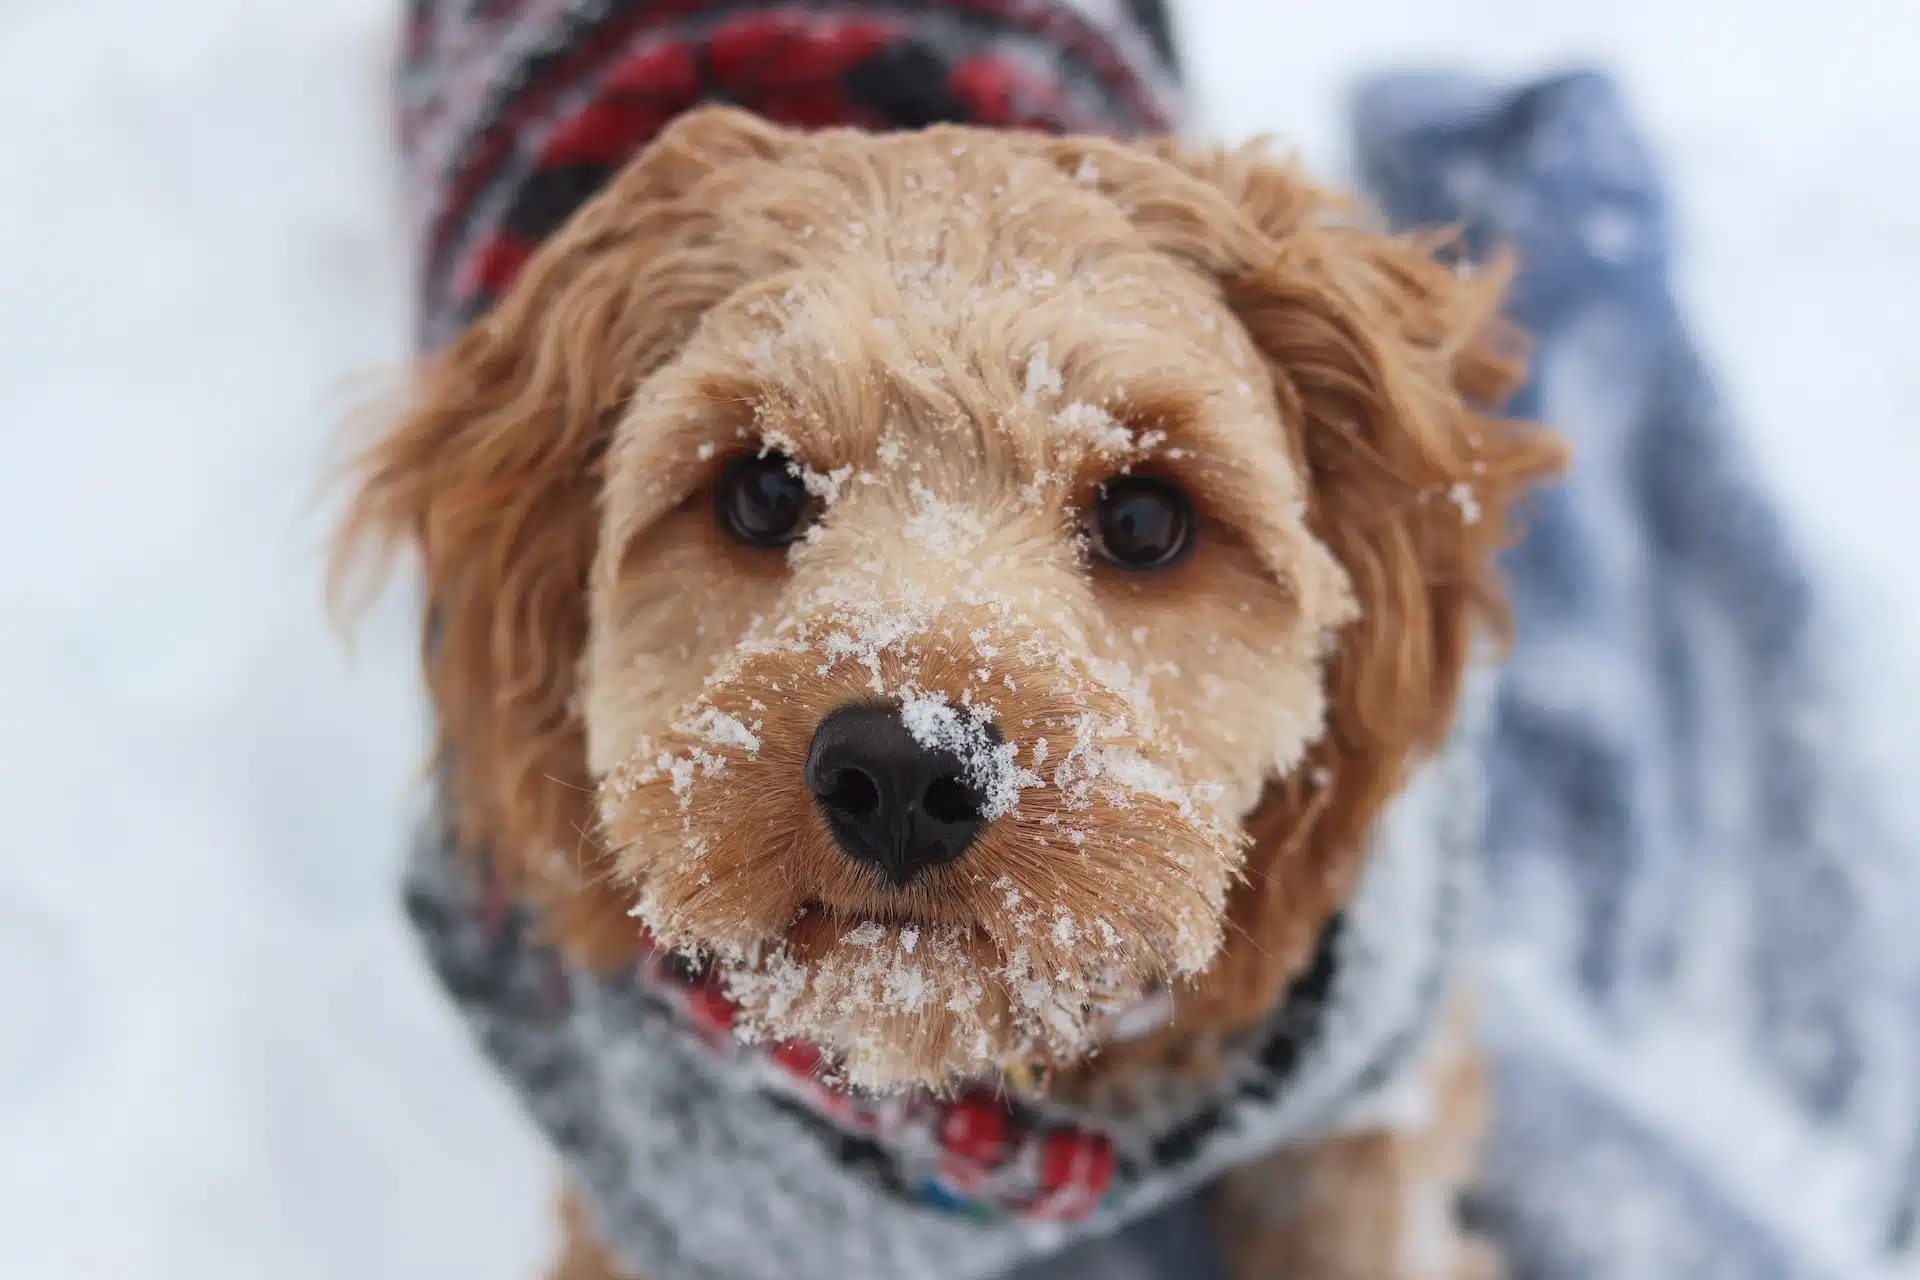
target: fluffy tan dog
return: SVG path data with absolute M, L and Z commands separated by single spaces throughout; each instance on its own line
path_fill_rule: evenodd
M 426 660 L 462 831 L 579 967 L 618 971 L 651 941 L 706 960 L 724 980 L 744 1037 L 815 1043 L 851 1089 L 948 1091 L 982 1080 L 1068 1099 L 1118 1096 L 1145 1072 L 1202 1073 L 1234 1036 L 1269 1016 L 1355 884 L 1375 818 L 1447 733 L 1478 633 L 1502 622 L 1493 565 L 1514 499 L 1561 464 L 1549 435 L 1488 414 L 1516 377 L 1514 344 L 1495 318 L 1502 274 L 1464 275 L 1434 259 L 1439 242 L 1384 236 L 1337 199 L 1262 155 L 946 128 L 910 134 L 795 133 L 719 107 L 685 115 L 538 253 L 509 297 L 422 369 L 408 410 L 365 455 L 341 555 L 417 545 L 430 598 Z M 1420 1277 L 1492 1273 L 1451 1223 L 1481 1118 L 1470 1031 L 1462 1013 L 1424 1058 L 1437 1101 L 1419 1124 L 1333 1138 L 1240 1167 L 1217 1197 L 1230 1253 L 1245 1276 Z M 1168 992 L 1172 1019 L 1144 1039 L 1110 1041 L 1107 1018 Z M 618 1275 L 572 1210 L 567 1277 Z

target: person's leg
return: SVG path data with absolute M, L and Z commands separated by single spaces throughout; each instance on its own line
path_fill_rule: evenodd
M 1911 851 L 1891 834 L 1885 797 L 1864 786 L 1853 702 L 1824 584 L 1788 533 L 1674 301 L 1665 185 L 1613 82 L 1588 72 L 1506 89 L 1449 76 L 1393 75 L 1366 84 L 1356 100 L 1355 141 L 1369 193 L 1402 225 L 1464 224 L 1472 252 L 1511 245 L 1521 261 L 1510 313 L 1537 341 L 1532 380 L 1513 409 L 1565 434 L 1575 454 L 1569 481 L 1539 497 L 1525 539 L 1508 558 L 1519 640 L 1503 678 L 1492 747 L 1487 927 L 1493 952 L 1515 957 L 1523 980 L 1487 984 L 1487 1031 L 1496 1054 L 1496 1115 L 1488 1186 L 1477 1207 L 1512 1247 L 1523 1273 L 1544 1278 L 1820 1275 L 1791 1253 L 1798 1167 L 1755 1177 L 1753 1133 L 1785 1134 L 1859 1177 L 1858 1246 L 1866 1259 L 1895 1234 L 1920 1078 L 1920 974 L 1861 886 L 1912 884 Z M 1636 1046 L 1711 1044 L 1725 1093 L 1754 1100 L 1744 1123 L 1679 1132 L 1671 1117 L 1690 1110 L 1672 1075 L 1622 1087 Z M 1548 1022 L 1580 1027 L 1582 1061 L 1539 1030 Z M 1665 1098 L 1668 1121 L 1648 1121 L 1644 1094 Z M 1773 1195 L 1730 1195 L 1734 1181 L 1776 1188 Z

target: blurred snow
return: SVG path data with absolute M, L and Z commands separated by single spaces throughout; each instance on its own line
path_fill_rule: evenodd
M 0 1275 L 12 1277 L 529 1277 L 547 1249 L 549 1168 L 530 1131 L 469 1049 L 402 931 L 392 882 L 422 739 L 409 623 L 398 600 L 380 609 L 346 662 L 321 613 L 315 548 L 326 521 L 315 490 L 334 423 L 405 352 L 407 271 L 387 153 L 384 95 L 393 0 L 0 0 L 0 703 Z M 1920 435 L 1907 421 L 1920 396 L 1919 8 L 1903 0 L 1829 0 L 1821 5 L 1659 1 L 1369 0 L 1302 8 L 1259 0 L 1187 0 L 1187 51 L 1218 132 L 1280 132 L 1325 172 L 1339 171 L 1343 88 L 1360 68 L 1439 59 L 1515 75 L 1594 60 L 1619 73 L 1670 167 L 1685 232 L 1684 302 L 1804 532 L 1870 608 L 1886 655 L 1910 673 L 1920 605 L 1903 553 L 1920 533 Z

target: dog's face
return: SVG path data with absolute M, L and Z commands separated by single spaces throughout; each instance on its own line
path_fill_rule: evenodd
M 1329 202 L 1282 170 L 1216 156 L 1210 170 L 1115 144 L 944 130 L 911 136 L 792 135 L 723 111 L 683 120 L 547 249 L 499 312 L 454 346 L 413 419 L 382 450 L 360 514 L 421 536 L 443 631 L 431 660 L 454 764 L 479 825 L 564 881 L 591 850 L 594 894 L 615 897 L 656 939 L 719 965 L 751 1033 L 822 1043 L 857 1085 L 942 1084 L 1019 1065 L 1072 1063 L 1097 1045 L 1103 1018 L 1155 989 L 1223 979 L 1230 930 L 1267 961 L 1255 985 L 1268 996 L 1347 881 L 1364 826 L 1445 721 L 1508 498 L 1554 461 L 1537 437 L 1473 416 L 1461 393 L 1498 390 L 1484 304 L 1414 248 L 1328 221 Z M 594 799 L 589 813 L 555 796 L 535 775 Z
M 675 269 L 735 272 L 737 289 L 706 313 L 670 363 L 643 381 L 614 430 L 606 473 L 581 706 L 607 843 L 637 893 L 637 917 L 668 943 L 718 955 L 752 1026 L 830 1044 L 863 1084 L 970 1074 L 1010 1061 L 1079 1055 L 1101 1010 L 1204 969 L 1218 949 L 1247 814 L 1267 779 L 1293 768 L 1324 723 L 1320 659 L 1352 605 L 1345 574 L 1304 526 L 1304 482 L 1258 354 L 1209 279 L 1155 248 L 1112 202 L 1025 147 L 847 139 L 786 171 L 771 162 L 729 193 L 726 218 Z

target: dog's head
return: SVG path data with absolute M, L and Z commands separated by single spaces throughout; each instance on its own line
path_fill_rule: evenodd
M 467 835 L 512 868 L 581 953 L 614 958 L 639 929 L 719 965 L 751 1031 L 824 1043 L 860 1085 L 940 1084 L 1010 1066 L 1074 1062 L 1095 1046 L 1103 1016 L 1159 986 L 1179 990 L 1189 1020 L 1245 1021 L 1271 1003 L 1348 887 L 1368 826 L 1414 762 L 1444 734 L 1477 623 L 1500 613 L 1491 566 L 1516 495 L 1559 463 L 1542 432 L 1483 415 L 1515 373 L 1494 311 L 1499 280 L 1442 266 L 1427 243 L 1381 235 L 1293 173 L 1250 152 L 1186 156 L 1171 148 L 942 128 L 912 135 L 791 134 L 726 109 L 685 116 L 542 250 L 500 306 L 427 364 L 403 419 L 370 451 L 344 549 L 372 537 L 418 541 L 430 590 L 427 660 Z

